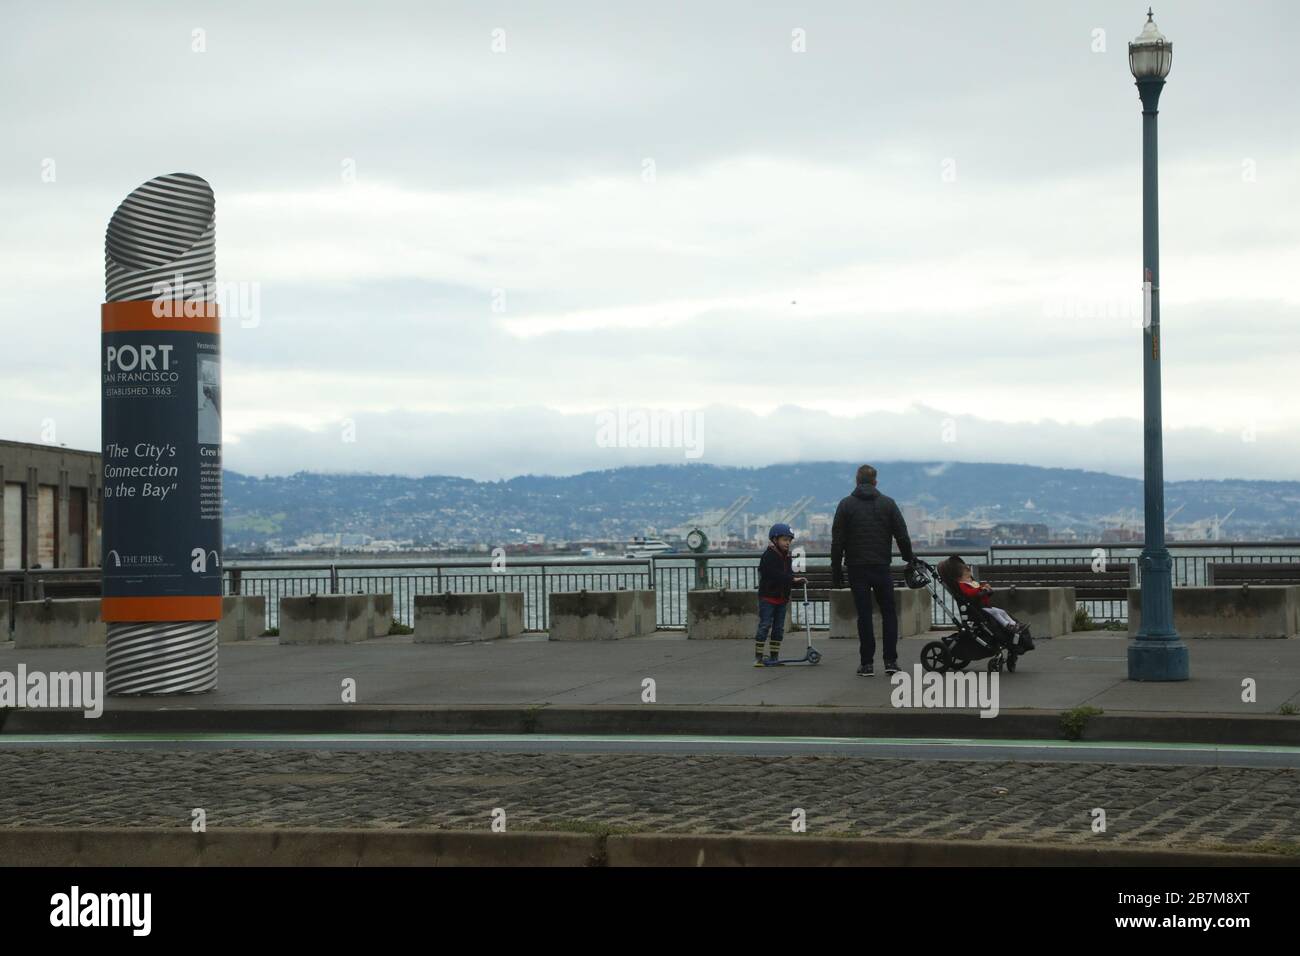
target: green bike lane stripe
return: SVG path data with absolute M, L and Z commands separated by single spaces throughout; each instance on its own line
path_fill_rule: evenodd
M 294 743 L 341 742 L 370 743 L 555 743 L 754 744 L 841 747 L 908 746 L 1082 750 L 1135 750 L 1222 753 L 1257 753 L 1300 754 L 1300 746 L 1229 744 L 1220 745 L 1176 742 L 1078 741 L 1013 739 L 780 737 L 770 736 L 625 735 L 365 734 L 332 733 L 314 734 L 200 733 L 154 734 L 107 733 L 103 734 L 60 734 L 0 735 L 0 750 L 5 744 L 125 742 L 151 743 L 218 742 Z

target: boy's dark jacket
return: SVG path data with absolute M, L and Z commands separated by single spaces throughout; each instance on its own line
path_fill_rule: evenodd
M 769 545 L 761 557 L 759 568 L 759 579 L 758 592 L 760 597 L 778 600 L 782 603 L 789 602 L 794 576 L 792 568 L 792 557 L 788 552 L 783 553 L 774 545 Z

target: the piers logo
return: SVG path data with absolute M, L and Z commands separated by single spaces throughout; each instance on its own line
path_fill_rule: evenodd
M 152 554 L 122 554 L 111 548 L 107 553 L 107 557 L 112 561 L 112 566 L 116 568 L 125 567 L 137 567 L 161 565 L 167 563 L 167 559 L 162 555 Z
M 893 689 L 890 698 L 891 705 L 897 708 L 979 708 L 981 718 L 997 717 L 1000 707 L 999 674 L 986 672 L 925 672 L 921 664 L 916 664 L 911 675 L 901 670 L 890 678 Z
M 148 936 L 151 931 L 151 893 L 84 893 L 74 884 L 68 893 L 56 893 L 51 898 L 50 924 L 54 927 L 66 928 L 89 927 L 128 927 L 134 936 Z

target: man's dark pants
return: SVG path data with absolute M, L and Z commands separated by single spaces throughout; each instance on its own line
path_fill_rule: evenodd
M 897 662 L 898 625 L 896 612 L 892 576 L 888 566 L 873 566 L 847 566 L 848 583 L 852 591 L 857 612 L 860 649 L 860 664 L 873 664 L 875 653 L 875 639 L 872 615 L 872 599 L 873 593 L 880 608 L 883 628 L 884 660 L 885 665 Z

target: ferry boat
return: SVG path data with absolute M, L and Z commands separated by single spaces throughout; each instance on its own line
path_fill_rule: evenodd
M 625 558 L 648 558 L 666 554 L 675 553 L 675 548 L 658 538 L 636 537 L 627 546 Z

